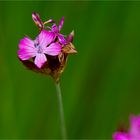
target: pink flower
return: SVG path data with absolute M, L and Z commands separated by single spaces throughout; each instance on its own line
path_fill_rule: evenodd
M 113 135 L 113 140 L 140 140 L 140 115 L 138 116 L 131 115 L 130 118 L 130 128 L 128 132 L 129 133 L 121 132 L 115 132 Z
M 63 34 L 60 33 L 60 29 L 61 30 L 64 23 L 64 17 L 62 17 L 60 21 L 58 26 L 56 25 L 54 20 L 50 19 L 44 22 L 41 19 L 38 13 L 34 12 L 33 14 L 32 12 L 32 18 L 39 30 L 39 36 L 38 34 L 34 41 L 33 39 L 32 41 L 29 37 L 25 37 L 20 41 L 19 45 L 18 56 L 23 65 L 30 70 L 47 76 L 51 76 L 55 81 L 55 82 L 59 82 L 60 76 L 64 70 L 67 63 L 67 59 L 69 54 L 73 54 L 77 53 L 77 52 L 72 42 L 73 40 L 74 35 L 74 31 L 73 31 L 65 38 Z M 47 25 L 51 24 L 49 23 L 54 23 L 51 27 Z
M 64 17 L 62 17 L 59 23 L 59 24 L 58 28 L 56 24 L 53 24 L 52 26 L 52 30 L 51 28 L 52 33 L 56 36 L 61 44 L 66 45 L 67 43 L 66 38 L 65 40 L 64 35 L 60 34 L 60 30 L 62 29 L 64 22 Z
M 39 68 L 41 68 L 47 60 L 47 55 L 54 56 L 58 56 L 61 51 L 61 45 L 57 42 L 54 43 L 55 35 L 51 32 L 44 30 L 42 30 L 35 40 L 32 40 L 27 37 L 25 37 L 21 40 L 19 44 L 19 48 L 18 55 L 21 60 L 29 60 L 30 58 L 34 58 L 34 64 Z

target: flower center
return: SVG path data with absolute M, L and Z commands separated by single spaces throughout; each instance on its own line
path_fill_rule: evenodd
M 38 48 L 37 52 L 39 53 L 43 53 L 43 51 L 42 47 L 38 46 L 37 50 Z
M 38 41 L 37 40 L 34 44 L 35 48 L 37 49 L 37 53 L 43 53 L 43 50 L 41 46 L 40 46 Z

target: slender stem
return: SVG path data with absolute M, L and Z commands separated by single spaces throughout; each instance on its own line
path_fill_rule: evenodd
M 63 105 L 62 101 L 62 97 L 61 92 L 60 83 L 58 82 L 59 83 L 55 83 L 56 87 L 57 96 L 58 100 L 58 104 L 60 116 L 61 130 L 63 140 L 64 138 L 65 140 L 67 136 L 66 133 L 65 123 L 64 116 Z

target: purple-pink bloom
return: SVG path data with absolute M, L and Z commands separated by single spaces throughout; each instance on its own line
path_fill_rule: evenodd
M 113 140 L 140 140 L 140 115 L 136 116 L 132 115 L 130 117 L 130 128 L 128 132 L 127 133 L 123 132 L 115 132 L 113 135 Z
M 27 60 L 31 58 L 34 58 L 34 64 L 39 68 L 41 68 L 47 60 L 47 58 L 45 54 L 52 56 L 54 56 L 59 55 L 59 54 L 61 51 L 61 45 L 57 42 L 53 42 L 55 38 L 55 34 L 49 31 L 43 30 L 42 30 L 35 40 L 31 40 L 30 38 L 26 37 L 25 37 L 21 40 L 19 44 L 19 48 L 18 55 L 21 60 Z
M 58 37 L 59 42 L 64 45 L 68 43 L 67 42 L 65 38 L 64 39 L 64 35 L 60 34 L 60 30 L 62 29 L 64 22 L 64 17 L 62 17 L 59 23 L 59 24 L 58 28 L 56 24 L 54 24 L 52 25 L 52 29 L 51 30 L 53 34 L 57 37 Z
M 67 62 L 68 55 L 77 53 L 77 52 L 72 42 L 73 40 L 74 35 L 74 31 L 72 31 L 65 39 L 65 36 L 59 32 L 62 28 L 64 23 L 64 17 L 62 17 L 60 21 L 58 26 L 56 25 L 54 20 L 50 19 L 44 22 L 41 19 L 38 13 L 34 12 L 33 14 L 32 12 L 32 18 L 39 30 L 39 33 L 35 39 L 33 40 L 28 37 L 25 37 L 21 40 L 20 41 L 19 45 L 18 56 L 20 60 L 29 70 L 46 75 L 50 75 L 57 83 L 59 80 L 60 76 L 64 70 Z M 47 25 L 49 23 L 54 23 L 51 27 Z

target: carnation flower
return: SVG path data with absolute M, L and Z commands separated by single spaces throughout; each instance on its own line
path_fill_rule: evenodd
M 64 17 L 62 17 L 58 26 L 53 22 L 55 21 L 51 19 L 44 22 L 41 21 L 39 14 L 34 12 L 32 15 L 32 18 L 39 30 L 39 33 L 35 39 L 33 40 L 28 37 L 24 37 L 19 43 L 19 47 L 18 54 L 19 59 L 29 70 L 46 75 L 49 75 L 54 79 L 55 83 L 59 109 L 60 117 L 60 122 L 61 128 L 62 138 L 66 140 L 67 136 L 65 125 L 63 107 L 61 94 L 60 81 L 59 83 L 60 76 L 64 70 L 67 61 L 68 55 L 68 54 L 72 54 L 77 53 L 76 49 L 72 43 L 74 35 L 74 31 L 73 31 L 69 34 L 67 38 L 62 34 L 60 32 L 64 22 Z M 53 23 L 52 27 L 46 26 L 48 27 L 44 26 L 49 23 Z
M 26 37 L 20 41 L 19 46 L 20 50 L 19 48 L 18 55 L 21 60 L 30 60 L 28 59 L 33 58 L 34 60 L 34 64 L 39 68 L 41 68 L 46 61 L 47 61 L 47 59 L 46 55 L 55 56 L 59 54 L 61 50 L 61 45 L 57 42 L 53 42 L 55 38 L 54 34 L 45 30 L 42 30 L 41 32 L 35 40 L 32 40 L 27 37 Z
M 67 38 L 65 38 L 63 34 L 60 34 L 60 30 L 62 29 L 64 22 L 64 17 L 62 17 L 60 21 L 58 26 L 53 22 L 55 21 L 51 19 L 44 22 L 42 22 L 38 13 L 33 13 L 32 16 L 33 21 L 34 21 L 37 26 L 39 30 L 39 36 L 38 34 L 34 41 L 28 37 L 24 37 L 19 43 L 19 45 L 18 56 L 21 62 L 29 69 L 35 72 L 40 73 L 46 75 L 50 75 L 57 83 L 59 80 L 59 78 L 62 72 L 63 72 L 67 62 L 68 54 L 72 54 L 77 53 L 77 52 L 73 44 L 72 43 L 74 35 L 74 31 L 73 31 L 69 34 Z M 52 23 L 54 24 L 50 27 L 47 25 L 47 30 L 45 25 L 48 24 L 48 23 Z

